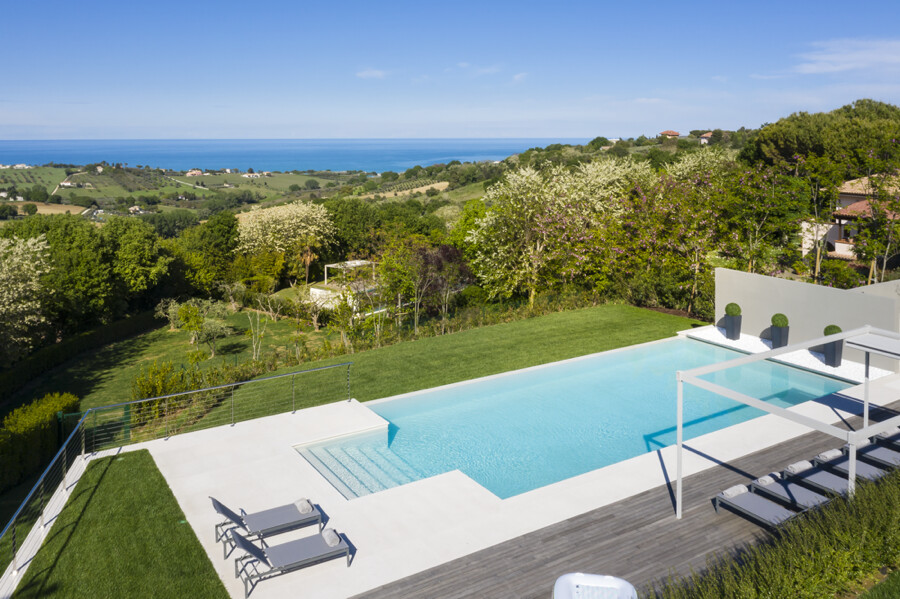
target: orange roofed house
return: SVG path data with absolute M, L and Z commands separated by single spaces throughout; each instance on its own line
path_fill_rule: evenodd
M 665 137 L 669 139 L 678 138 L 680 134 L 679 132 L 671 130 L 667 130 L 662 132 L 658 135 L 661 137 Z

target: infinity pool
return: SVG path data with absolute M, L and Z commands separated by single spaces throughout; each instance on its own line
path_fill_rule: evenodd
M 367 405 L 390 423 L 387 429 L 296 448 L 348 499 L 458 469 L 501 498 L 507 498 L 676 443 L 676 372 L 735 358 L 744 354 L 699 341 L 680 338 L 599 354 L 436 389 L 427 390 Z M 723 386 L 786 408 L 845 389 L 850 384 L 777 363 L 763 361 L 710 374 L 706 378 Z M 765 413 L 685 384 L 685 439 L 694 437 L 763 415 Z

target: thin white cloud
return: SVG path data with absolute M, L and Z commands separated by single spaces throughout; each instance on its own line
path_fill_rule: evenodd
M 459 62 L 458 64 L 457 62 L 457 67 L 464 69 L 469 67 L 470 65 L 469 63 L 465 62 Z
M 784 79 L 787 75 L 779 74 L 761 74 L 755 73 L 748 76 L 752 79 L 759 80 L 771 80 Z
M 716 82 L 723 83 L 728 82 L 728 78 L 724 76 L 718 75 L 710 77 L 712 78 L 710 79 Z
M 514 82 L 519 82 L 523 81 L 527 78 L 528 74 L 527 72 L 521 72 L 516 74 L 515 73 L 512 78 Z
M 634 102 L 640 104 L 659 104 L 665 102 L 665 100 L 661 98 L 652 98 L 640 97 L 634 99 Z
M 499 65 L 490 65 L 492 66 L 480 67 L 476 68 L 475 74 L 479 76 L 487 75 L 499 73 L 501 69 Z
M 357 78 L 366 79 L 383 79 L 387 76 L 387 72 L 383 70 L 369 68 L 356 73 Z
M 839 39 L 813 43 L 813 50 L 798 56 L 804 61 L 794 67 L 795 72 L 803 74 L 824 74 L 851 71 L 895 69 L 900 68 L 900 40 L 889 40 Z

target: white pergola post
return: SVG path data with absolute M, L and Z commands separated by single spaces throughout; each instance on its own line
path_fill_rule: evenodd
M 676 488 L 676 519 L 682 519 L 682 481 L 683 471 L 682 467 L 683 457 L 683 390 L 682 371 L 676 371 L 677 389 L 677 443 Z
M 865 365 L 864 388 L 864 418 L 863 429 L 868 428 L 869 424 L 869 392 L 870 370 L 870 352 L 865 350 Z
M 856 463 L 856 442 L 850 442 L 848 455 L 849 459 L 848 478 L 848 496 L 852 497 L 855 493 Z

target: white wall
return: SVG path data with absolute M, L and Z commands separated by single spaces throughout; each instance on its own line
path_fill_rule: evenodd
M 845 331 L 869 325 L 900 333 L 900 283 L 894 282 L 852 290 L 845 290 L 721 268 L 716 268 L 715 309 L 716 324 L 721 327 L 726 304 L 734 301 L 742 308 L 742 332 L 770 339 L 771 316 L 777 312 L 788 316 L 790 328 L 789 343 L 806 341 L 823 336 L 823 328 L 829 324 L 836 324 Z M 894 371 L 899 369 L 896 361 L 873 356 L 873 365 Z M 862 354 L 845 348 L 845 358 L 856 361 L 863 361 Z

